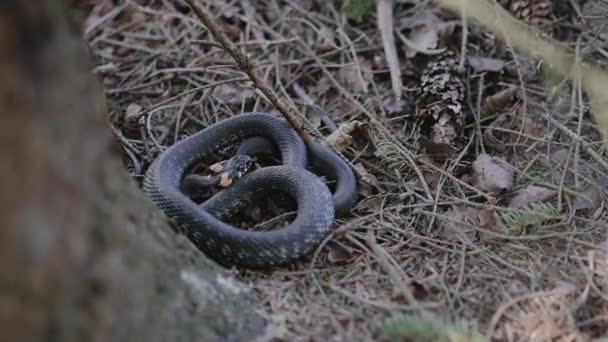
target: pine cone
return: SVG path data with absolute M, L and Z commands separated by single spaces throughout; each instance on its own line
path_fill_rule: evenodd
M 530 24 L 538 28 L 551 35 L 553 32 L 553 23 L 552 19 L 553 5 L 551 0 L 499 0 L 500 5 L 510 12 L 513 16 Z
M 456 55 L 451 50 L 447 50 L 439 55 L 434 55 L 421 76 L 421 87 L 416 101 L 417 117 L 420 124 L 422 137 L 427 141 L 426 146 L 427 152 L 434 154 L 451 154 L 459 151 L 464 119 L 464 110 L 465 88 L 459 66 L 459 61 Z

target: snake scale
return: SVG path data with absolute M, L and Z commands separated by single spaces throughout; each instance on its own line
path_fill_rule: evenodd
M 197 248 L 221 265 L 260 268 L 283 265 L 297 260 L 315 250 L 331 231 L 333 220 L 350 209 L 356 202 L 358 197 L 356 176 L 348 163 L 332 150 L 318 143 L 303 140 L 287 121 L 267 113 L 251 112 L 236 115 L 211 125 L 171 146 L 156 158 L 146 172 L 143 184 L 144 191 L 160 209 L 180 227 Z M 216 151 L 256 139 L 274 146 L 280 157 L 281 164 L 263 167 L 246 174 L 232 185 L 215 194 L 198 205 L 180 190 L 180 183 L 195 164 L 210 159 Z M 231 215 L 263 198 L 276 195 L 282 193 L 293 198 L 297 204 L 297 214 L 294 220 L 284 227 L 269 231 L 248 231 L 224 222 Z M 325 182 L 310 170 L 311 165 L 337 182 L 333 193 Z

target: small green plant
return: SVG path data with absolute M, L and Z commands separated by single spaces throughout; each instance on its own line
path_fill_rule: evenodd
M 541 202 L 539 203 L 531 203 L 529 206 L 509 211 L 502 214 L 503 221 L 508 228 L 513 231 L 522 231 L 526 226 L 537 225 L 549 220 L 557 218 L 561 215 L 561 209 L 552 203 L 545 203 Z
M 426 342 L 481 342 L 486 340 L 478 332 L 476 328 L 473 324 L 464 321 L 451 324 L 447 324 L 440 322 L 426 319 L 416 315 L 403 315 L 399 314 L 388 319 L 385 321 L 383 333 L 388 340 Z
M 346 8 L 347 14 L 349 18 L 359 21 L 365 17 L 373 13 L 375 1 L 373 0 L 350 0 Z
M 394 170 L 396 169 L 401 171 L 405 166 L 404 158 L 400 150 L 400 146 L 390 141 L 384 139 L 380 139 L 375 143 L 376 147 L 375 155 L 381 159 L 389 169 Z

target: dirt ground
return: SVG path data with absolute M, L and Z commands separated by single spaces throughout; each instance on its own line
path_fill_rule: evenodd
M 337 147 L 359 173 L 361 199 L 352 213 L 337 220 L 334 233 L 312 256 L 298 264 L 267 272 L 233 271 L 255 289 L 271 327 L 268 337 L 288 341 L 359 341 L 400 338 L 414 340 L 475 340 L 475 335 L 492 337 L 496 341 L 588 341 L 608 335 L 608 245 L 606 241 L 608 164 L 600 135 L 589 113 L 589 100 L 579 81 L 571 82 L 546 67 L 546 63 L 517 49 L 470 20 L 463 22 L 458 14 L 441 8 L 433 1 L 395 0 L 391 12 L 369 0 L 347 1 L 244 0 L 240 1 L 203 1 L 223 31 L 249 57 L 259 75 L 281 99 L 288 103 L 321 139 L 332 135 L 325 126 L 335 124 L 340 133 Z M 124 153 L 125 166 L 138 182 L 159 152 L 183 138 L 226 117 L 249 111 L 276 111 L 218 43 L 185 3 L 166 0 L 110 1 L 80 1 L 75 7 L 109 102 L 108 119 Z M 502 1 L 511 13 L 548 33 L 581 59 L 605 64 L 608 45 L 606 29 L 608 5 L 602 0 L 538 1 Z M 387 57 L 387 39 L 381 30 L 383 26 L 393 27 L 396 60 Z M 456 150 L 442 156 L 445 145 L 429 143 L 432 132 Z M 447 112 L 447 124 L 435 115 Z

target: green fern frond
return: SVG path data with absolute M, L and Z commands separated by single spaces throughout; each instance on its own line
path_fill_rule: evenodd
M 485 340 L 478 332 L 475 326 L 468 322 L 464 321 L 451 324 L 446 324 L 427 319 L 414 315 L 397 315 L 386 320 L 384 326 L 384 335 L 390 339 L 397 339 L 411 341 L 429 342 L 433 341 L 448 342 L 481 342 Z
M 523 227 L 541 224 L 546 221 L 557 218 L 561 215 L 561 208 L 551 203 L 545 203 L 541 202 L 539 203 L 532 203 L 527 207 L 517 209 L 503 213 L 502 216 L 504 222 L 507 227 L 511 229 L 518 229 L 519 227 Z

